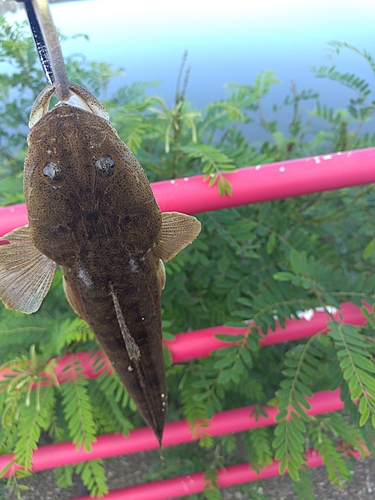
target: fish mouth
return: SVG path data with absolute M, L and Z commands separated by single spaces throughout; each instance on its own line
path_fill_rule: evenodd
M 109 115 L 105 109 L 97 99 L 85 89 L 79 85 L 74 83 L 69 83 L 70 94 L 69 99 L 57 103 L 56 107 L 65 106 L 78 108 L 104 119 L 109 123 Z M 54 84 L 45 88 L 37 97 L 30 113 L 29 126 L 31 130 L 43 117 L 49 113 L 50 100 L 56 89 Z
M 56 106 L 67 105 L 77 107 L 93 114 L 95 114 L 93 111 L 82 98 L 77 95 L 78 94 L 71 93 L 71 94 L 70 98 L 66 101 L 59 102 Z

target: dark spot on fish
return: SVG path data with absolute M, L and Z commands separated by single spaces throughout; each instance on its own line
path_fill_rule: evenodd
M 112 157 L 110 156 L 105 154 L 100 157 L 95 163 L 96 167 L 105 174 L 108 175 L 112 175 L 114 169 L 115 163 Z
M 43 169 L 43 173 L 45 177 L 47 177 L 52 181 L 60 180 L 62 177 L 62 171 L 60 167 L 56 164 L 52 162 L 47 162 Z

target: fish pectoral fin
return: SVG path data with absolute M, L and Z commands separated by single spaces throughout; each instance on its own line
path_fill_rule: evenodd
M 25 313 L 30 314 L 38 310 L 51 285 L 57 265 L 56 263 L 40 252 L 34 245 L 30 236 L 30 231 L 28 226 L 24 226 L 13 231 L 0 238 L 0 241 L 9 241 L 9 243 L 0 245 L 0 297 L 6 308 L 16 310 Z
M 114 303 L 115 309 L 116 314 L 119 325 L 125 344 L 126 350 L 130 359 L 138 361 L 141 357 L 139 348 L 136 343 L 129 330 L 127 326 L 117 297 L 113 290 L 113 288 L 111 285 L 111 295 Z
M 165 262 L 172 258 L 194 240 L 198 235 L 201 229 L 201 224 L 195 217 L 175 212 L 166 212 L 161 214 L 162 218 L 162 225 L 153 249 L 153 252 L 161 259 Z

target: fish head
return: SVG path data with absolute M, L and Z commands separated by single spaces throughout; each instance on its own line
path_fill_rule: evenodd
M 27 205 L 28 197 L 28 191 L 32 175 L 39 175 L 40 179 L 46 178 L 44 182 L 55 181 L 54 188 L 58 186 L 63 177 L 60 165 L 48 161 L 49 157 L 57 153 L 57 138 L 62 135 L 70 138 L 64 149 L 68 149 L 69 142 L 74 142 L 72 131 L 72 123 L 80 110 L 103 119 L 116 135 L 118 135 L 110 123 L 108 113 L 95 96 L 77 84 L 69 83 L 70 95 L 68 101 L 58 102 L 54 108 L 49 109 L 51 99 L 55 92 L 55 85 L 47 86 L 37 97 L 31 110 L 29 122 L 30 131 L 27 140 L 29 148 L 29 152 L 25 162 L 24 173 L 24 192 Z M 40 157 L 40 162 L 27 161 L 32 154 Z M 36 163 L 44 164 L 41 173 L 35 172 Z M 81 149 L 83 145 L 74 144 L 74 150 Z
M 94 96 L 76 84 L 70 84 L 71 94 L 70 98 L 49 110 L 49 104 L 55 87 L 47 87 L 37 98 L 30 115 L 29 147 L 24 166 L 24 192 L 33 242 L 39 250 L 60 265 L 70 266 L 74 255 L 84 247 L 83 241 L 107 238 L 108 242 L 120 236 L 123 248 L 135 257 L 144 254 L 154 243 L 161 225 L 160 210 L 156 202 L 147 177 L 140 164 L 126 145 L 120 140 L 115 129 L 109 121 L 108 113 Z

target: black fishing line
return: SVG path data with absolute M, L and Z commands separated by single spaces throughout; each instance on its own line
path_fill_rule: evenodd
M 46 78 L 49 84 L 53 84 L 55 80 L 46 44 L 33 6 L 32 0 L 27 0 L 22 2 L 24 3 L 34 41 L 39 58 Z M 22 0 L 15 0 L 19 2 Z

